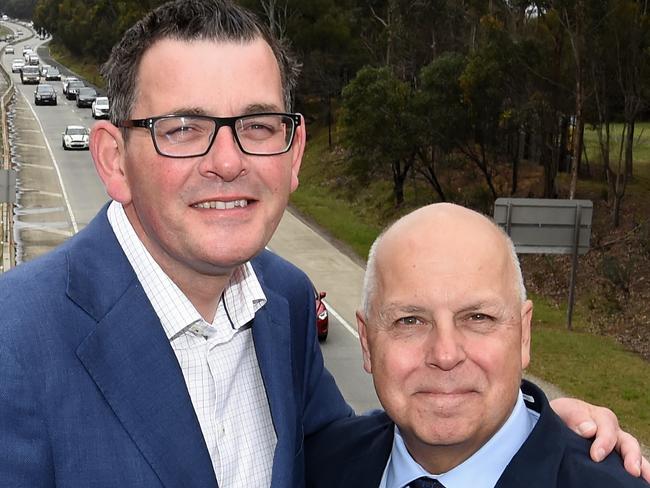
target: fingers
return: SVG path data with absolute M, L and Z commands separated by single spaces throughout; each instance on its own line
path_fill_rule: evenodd
M 561 398 L 552 401 L 552 407 L 565 422 L 567 426 L 584 438 L 594 438 L 590 451 L 591 458 L 596 462 L 600 462 L 614 450 L 621 456 L 626 470 L 632 475 L 636 477 L 642 476 L 646 481 L 650 482 L 650 464 L 647 459 L 642 457 L 640 444 L 635 437 L 620 428 L 616 415 L 608 408 L 595 406 L 579 400 L 566 398 Z
M 650 462 L 644 457 L 642 458 L 641 469 L 641 476 L 646 482 L 650 483 Z
M 616 445 L 616 449 L 624 460 L 625 469 L 632 475 L 637 477 L 641 475 L 641 461 L 642 459 L 640 446 L 637 440 L 630 434 L 621 430 L 619 433 Z
M 606 408 L 590 405 L 591 416 L 597 427 L 595 438 L 590 450 L 591 457 L 594 461 L 599 462 L 612 452 L 615 446 L 622 457 L 629 456 L 639 456 L 636 458 L 632 457 L 631 461 L 634 462 L 640 458 L 640 447 L 634 438 L 620 429 L 616 415 L 610 410 Z M 620 447 L 626 447 L 626 453 L 621 452 Z M 625 436 L 621 437 L 622 433 Z

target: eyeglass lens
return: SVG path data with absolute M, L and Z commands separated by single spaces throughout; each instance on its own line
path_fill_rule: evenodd
M 172 156 L 183 156 L 200 155 L 207 152 L 217 129 L 217 121 L 209 118 L 194 116 L 178 116 L 162 118 L 155 121 L 153 130 L 158 150 L 165 155 Z M 294 121 L 289 117 L 282 115 L 265 114 L 240 117 L 235 122 L 235 136 L 242 150 L 247 153 L 257 155 L 277 154 L 287 151 L 292 141 L 294 129 Z

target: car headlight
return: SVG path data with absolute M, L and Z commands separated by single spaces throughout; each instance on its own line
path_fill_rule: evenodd
M 327 310 L 325 310 L 319 314 L 318 315 L 318 319 L 320 320 L 324 320 L 328 317 L 328 313 Z
M 71 141 L 71 136 L 67 135 L 64 136 L 64 140 L 66 143 L 70 143 Z

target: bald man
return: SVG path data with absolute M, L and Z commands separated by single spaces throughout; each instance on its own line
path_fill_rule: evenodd
M 518 259 L 508 236 L 487 218 L 471 210 L 451 204 L 436 204 L 414 211 L 391 226 L 372 246 L 366 272 L 362 308 L 357 315 L 365 371 L 372 374 L 377 394 L 385 413 L 345 420 L 306 440 L 308 487 L 402 488 L 406 487 L 487 488 L 648 487 L 648 483 L 627 473 L 618 455 L 611 455 L 599 464 L 589 460 L 590 443 L 569 430 L 550 407 L 543 391 L 521 377 L 530 360 L 532 302 L 527 299 Z

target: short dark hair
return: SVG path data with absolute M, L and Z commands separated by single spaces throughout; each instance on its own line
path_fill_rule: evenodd
M 111 102 L 110 114 L 111 120 L 115 125 L 119 121 L 129 119 L 137 96 L 136 89 L 137 74 L 140 62 L 145 51 L 160 39 L 193 40 L 236 41 L 250 42 L 260 37 L 269 44 L 277 60 L 280 72 L 285 109 L 291 110 L 292 93 L 299 73 L 299 65 L 290 53 L 286 43 L 276 38 L 264 24 L 251 12 L 228 0 L 175 0 L 166 3 L 152 11 L 126 31 L 121 40 L 113 47 L 110 57 L 101 67 L 101 73 L 106 82 L 108 96 Z

